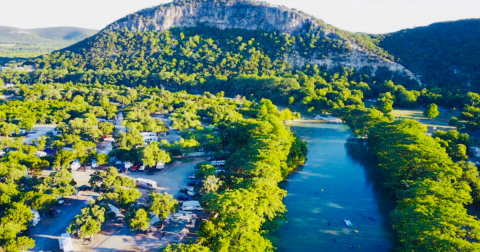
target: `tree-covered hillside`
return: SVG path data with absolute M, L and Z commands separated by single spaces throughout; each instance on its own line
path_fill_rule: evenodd
M 28 29 L 21 29 L 10 27 L 0 27 L 0 57 L 33 57 L 51 52 L 68 46 L 94 35 L 99 31 L 96 30 L 87 29 L 72 27 L 58 27 L 50 28 Z
M 466 89 L 477 92 L 480 91 L 480 19 L 472 19 L 452 22 L 437 23 L 424 27 L 418 27 L 380 36 L 380 40 L 379 45 L 395 57 L 400 63 L 413 72 L 420 75 L 423 82 L 430 86 L 444 87 L 451 90 L 460 89 Z

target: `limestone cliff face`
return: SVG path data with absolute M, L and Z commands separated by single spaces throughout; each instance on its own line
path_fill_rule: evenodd
M 112 30 L 120 29 L 126 27 L 134 31 L 156 30 L 160 31 L 167 30 L 173 27 L 194 27 L 201 24 L 222 29 L 235 28 L 250 30 L 264 30 L 269 32 L 278 31 L 282 33 L 296 34 L 304 32 L 312 26 L 317 27 L 321 24 L 317 22 L 313 22 L 311 17 L 284 8 L 265 5 L 254 2 L 241 0 L 228 1 L 225 3 L 211 0 L 193 2 L 182 5 L 164 5 L 144 10 L 126 17 L 107 27 L 107 29 Z
M 324 36 L 332 36 L 349 42 L 350 52 L 344 55 L 327 55 L 323 56 L 314 55 L 309 59 L 295 55 L 289 55 L 289 62 L 301 66 L 308 62 L 325 65 L 329 67 L 340 65 L 357 68 L 370 65 L 375 70 L 379 67 L 386 67 L 393 71 L 402 73 L 419 81 L 412 72 L 401 65 L 376 55 L 355 44 L 354 42 L 336 35 L 332 27 L 309 15 L 286 8 L 248 0 L 188 0 L 186 4 L 168 4 L 143 10 L 128 16 L 106 27 L 106 30 L 115 31 L 127 28 L 132 31 L 145 31 L 149 30 L 164 31 L 171 28 L 194 27 L 200 24 L 221 29 L 228 29 L 235 28 L 249 30 L 264 30 L 268 32 L 277 32 L 295 35 L 314 30 Z

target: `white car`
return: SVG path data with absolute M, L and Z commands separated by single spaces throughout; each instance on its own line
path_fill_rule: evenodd
M 195 174 L 193 174 L 189 176 L 189 179 L 196 179 Z

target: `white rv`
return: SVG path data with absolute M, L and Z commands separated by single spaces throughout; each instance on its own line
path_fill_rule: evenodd
M 137 186 L 146 188 L 151 189 L 156 189 L 157 187 L 157 183 L 155 181 L 146 179 L 138 178 L 137 177 L 136 182 Z
M 203 208 L 198 201 L 185 201 L 182 206 L 181 209 L 183 211 L 199 211 L 203 210 Z
M 31 209 L 31 211 L 34 216 L 31 222 L 32 222 L 32 226 L 34 226 L 35 227 L 40 221 L 41 220 L 40 215 L 38 211 L 34 209 Z
M 71 164 L 71 169 L 75 171 L 77 171 L 80 167 L 81 165 L 79 160 L 78 159 L 74 160 Z
M 73 244 L 71 239 L 70 234 L 66 233 L 62 233 L 59 239 L 59 245 L 60 249 L 64 252 L 73 252 Z

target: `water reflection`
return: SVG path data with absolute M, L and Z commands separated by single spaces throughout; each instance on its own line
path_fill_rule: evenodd
M 352 135 L 345 125 L 327 124 L 300 124 L 292 126 L 292 130 L 309 143 L 308 161 L 302 169 L 292 174 L 281 186 L 289 192 L 285 200 L 288 211 L 285 215 L 288 220 L 280 224 L 278 230 L 272 232 L 269 236 L 280 251 L 341 251 L 348 250 L 350 246 L 359 247 L 367 251 L 391 251 L 395 245 L 396 237 L 390 226 L 389 212 L 393 209 L 395 202 L 382 185 L 383 179 L 376 166 L 375 161 L 362 144 L 357 141 L 346 140 Z M 342 220 L 347 219 L 353 221 L 353 227 L 347 227 Z

